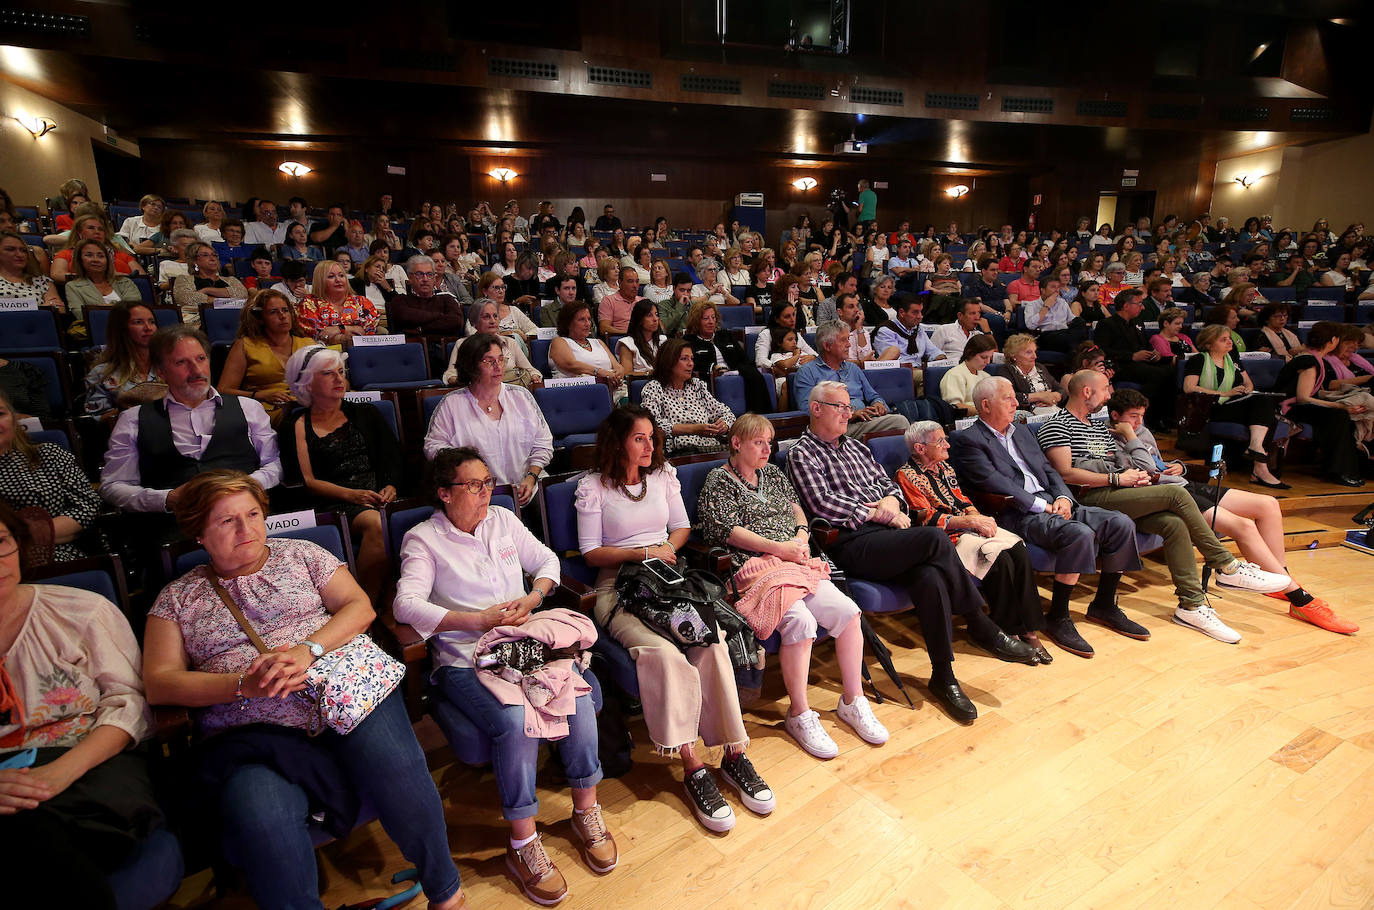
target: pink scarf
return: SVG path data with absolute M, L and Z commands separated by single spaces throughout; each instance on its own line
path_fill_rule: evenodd
M 734 581 L 742 593 L 735 607 L 761 640 L 773 634 L 786 609 L 803 597 L 815 592 L 821 582 L 830 576 L 829 564 L 825 560 L 814 557 L 801 564 L 783 560 L 775 556 L 760 556 L 749 559 L 735 574 Z

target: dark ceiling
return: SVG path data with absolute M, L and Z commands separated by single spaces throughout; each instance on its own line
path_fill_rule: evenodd
M 423 2 L 393 18 L 313 17 L 293 7 L 265 20 L 207 20 L 183 31 L 172 18 L 148 16 L 149 5 L 124 3 L 94 4 L 57 1 L 43 6 L 89 14 L 87 42 L 0 31 L 0 43 L 29 45 L 0 57 L 5 75 L 138 141 L 222 142 L 255 145 L 442 144 L 473 151 L 505 149 L 552 155 L 572 145 L 638 156 L 664 151 L 705 158 L 739 154 L 824 166 L 837 144 L 852 134 L 871 143 L 869 158 L 904 161 L 914 168 L 1029 172 L 1053 163 L 1108 154 L 1138 161 L 1185 143 L 1207 143 L 1218 156 L 1297 142 L 1311 142 L 1367 128 L 1370 98 L 1361 79 L 1353 102 L 1346 67 L 1364 65 L 1347 54 L 1320 66 L 1297 67 L 1297 36 L 1318 34 L 1326 51 L 1363 41 L 1368 21 L 1338 28 L 1329 21 L 1362 7 L 1347 0 L 1260 0 L 1244 5 L 1212 2 L 1084 9 L 1060 16 L 1020 6 L 929 0 L 856 0 L 856 15 L 866 31 L 881 22 L 884 40 L 856 44 L 856 56 L 839 60 L 847 90 L 871 72 L 908 80 L 908 96 L 922 95 L 926 77 L 943 77 L 947 86 L 979 94 L 996 79 L 1023 84 L 1022 94 L 1058 93 L 1066 113 L 1100 83 L 1131 85 L 1134 113 L 1150 99 L 1197 105 L 1224 91 L 1316 96 L 1290 79 L 1335 81 L 1331 98 L 1314 100 L 1352 116 L 1321 131 L 1289 121 L 1287 108 L 1265 129 L 1218 129 L 1207 106 L 1200 121 L 1141 127 L 1144 117 L 1121 118 L 1116 126 L 1068 114 L 1048 118 L 990 114 L 917 117 L 856 113 L 853 105 L 779 102 L 759 95 L 716 104 L 686 102 L 664 60 L 699 60 L 691 72 L 731 72 L 731 65 L 701 68 L 712 58 L 759 67 L 807 63 L 773 48 L 708 48 L 692 42 L 684 11 L 694 0 L 667 0 L 657 9 L 615 0 L 588 10 L 563 5 L 549 15 L 474 11 L 468 4 Z M 487 79 L 483 56 L 501 41 L 539 49 L 566 68 L 601 57 L 656 71 L 655 87 L 673 85 L 672 91 L 632 92 Z M 1246 62 L 1236 60 L 1256 40 L 1274 45 Z M 786 11 L 788 3 L 760 0 L 760 13 Z

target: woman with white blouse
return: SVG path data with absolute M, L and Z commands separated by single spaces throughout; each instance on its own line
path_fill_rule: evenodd
M 406 533 L 401 549 L 401 569 L 394 606 L 395 618 L 411 625 L 429 642 L 435 668 L 431 679 L 438 693 L 491 738 L 497 788 L 511 829 L 506 864 L 527 896 L 543 906 L 556 903 L 567 894 L 567 882 L 551 860 L 535 827 L 539 806 L 535 783 L 543 738 L 527 733 L 525 704 L 505 704 L 479 679 L 475 652 L 478 641 L 493 628 L 524 626 L 560 581 L 558 558 L 526 529 L 515 514 L 489 503 L 497 478 L 474 447 L 444 448 L 428 466 L 426 490 L 436 512 Z M 567 685 L 576 686 L 575 710 L 566 716 L 566 736 L 556 740 L 573 803 L 572 827 L 585 862 L 600 875 L 614 870 L 619 856 L 597 800 L 596 784 L 602 779 L 595 708 L 576 660 Z M 534 580 L 527 594 L 525 573 Z
M 620 364 L 627 376 L 643 377 L 653 373 L 655 360 L 662 344 L 668 339 L 660 330 L 661 326 L 655 302 L 647 299 L 642 299 L 633 306 L 628 328 L 628 334 L 617 341 L 617 351 Z
M 204 221 L 193 226 L 193 229 L 203 243 L 223 242 L 224 238 L 221 234 L 220 229 L 225 217 L 225 212 L 223 207 L 219 202 L 213 201 L 206 202 L 202 210 Z
M 640 289 L 644 297 L 655 303 L 670 298 L 673 294 L 673 275 L 665 259 L 656 259 L 650 265 L 648 282 L 642 285 Z
M 530 391 L 502 381 L 505 365 L 500 339 L 485 331 L 467 338 L 455 351 L 455 377 L 461 388 L 445 397 L 434 411 L 424 443 L 425 458 L 434 460 L 442 449 L 467 446 L 478 450 L 500 484 L 513 486 L 519 506 L 529 503 L 553 454 L 552 434 Z
M 530 362 L 519 343 L 509 335 L 500 334 L 496 303 L 484 299 L 473 302 L 467 309 L 467 334 L 471 336 L 481 333 L 488 333 L 498 338 L 501 345 L 504 364 L 503 382 L 530 388 L 543 387 L 543 376 Z M 460 347 L 455 344 L 442 379 L 446 385 L 456 385 L 458 376 L 457 363 Z
M 684 784 L 689 803 L 702 826 L 716 833 L 728 832 L 735 824 L 734 812 L 721 795 L 713 774 L 695 752 L 698 737 L 710 748 L 725 747 L 720 770 L 727 784 L 736 789 L 745 805 L 756 814 L 769 814 L 776 806 L 773 792 L 755 770 L 745 753 L 749 742 L 740 711 L 737 689 L 728 650 L 724 642 L 682 650 L 619 606 L 615 583 L 620 565 L 656 559 L 674 566 L 691 530 L 676 471 L 664 456 L 662 440 L 650 413 L 640 406 L 629 405 L 613 410 L 598 430 L 595 459 L 597 467 L 578 482 L 575 502 L 579 546 L 586 562 L 597 569 L 595 618 L 601 627 L 629 650 L 635 661 L 646 727 L 658 755 L 680 755 L 686 776 Z

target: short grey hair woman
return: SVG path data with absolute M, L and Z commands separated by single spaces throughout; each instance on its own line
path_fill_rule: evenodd
M 320 345 L 315 345 L 298 350 L 292 354 L 286 365 L 285 372 L 289 387 L 299 403 L 307 408 L 311 406 L 311 386 L 317 374 L 325 370 L 344 367 L 348 356 L 342 351 Z

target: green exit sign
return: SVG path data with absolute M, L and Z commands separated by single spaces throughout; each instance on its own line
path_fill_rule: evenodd
M 118 141 L 116 136 L 110 135 L 106 135 L 106 142 L 112 146 L 118 146 Z

